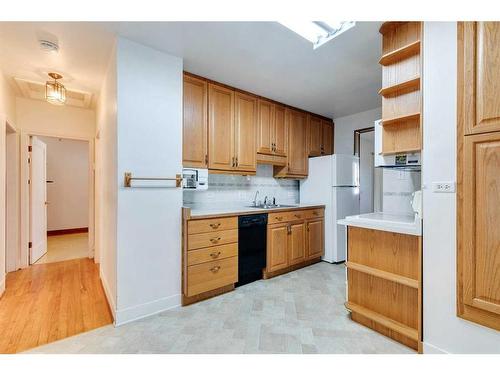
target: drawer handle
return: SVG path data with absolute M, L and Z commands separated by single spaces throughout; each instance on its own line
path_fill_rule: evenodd
M 283 220 L 283 217 L 282 216 L 278 216 L 277 215 L 276 220 L 281 221 Z
M 216 229 L 219 228 L 220 224 L 221 223 L 214 223 L 210 224 L 210 226 L 212 229 Z
M 209 255 L 213 258 L 218 258 L 221 254 L 220 250 L 219 252 L 216 253 L 214 252 Z
M 318 216 L 319 214 L 319 213 L 315 211 L 314 210 L 313 215 Z
M 295 217 L 300 219 L 302 216 L 303 215 L 297 214 L 294 215 Z
M 216 243 L 220 241 L 221 239 L 221 237 L 216 237 L 218 238 L 211 238 L 210 240 L 212 243 Z
M 215 266 L 211 268 L 210 267 L 210 271 L 214 273 L 216 273 L 220 270 L 221 266 Z

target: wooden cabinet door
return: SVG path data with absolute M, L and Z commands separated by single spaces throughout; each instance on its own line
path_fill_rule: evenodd
M 297 222 L 299 223 L 290 224 L 289 245 L 288 244 L 289 258 L 289 265 L 291 265 L 303 262 L 305 259 L 305 251 L 306 247 L 305 234 L 305 222 Z
M 320 156 L 322 153 L 322 138 L 323 134 L 322 121 L 320 118 L 313 116 L 309 116 L 308 127 L 308 137 L 309 141 L 308 154 L 310 156 Z
M 247 171 L 256 171 L 256 139 L 258 118 L 257 105 L 257 98 L 253 96 L 247 95 L 240 93 L 235 93 L 235 144 L 236 170 Z
M 257 138 L 257 153 L 272 155 L 274 147 L 274 133 L 273 135 L 274 127 L 274 106 L 271 102 L 264 100 L 258 99 L 258 115 Z
M 459 235 L 459 278 L 459 316 L 463 317 L 500 330 L 500 232 L 499 228 L 500 218 L 500 132 L 485 134 L 464 136 L 463 195 L 459 197 L 461 216 L 458 229 Z
M 278 224 L 268 226 L 267 235 L 267 263 L 266 268 L 268 272 L 271 272 L 285 268 L 288 266 L 288 258 L 287 254 L 288 244 L 288 223 Z
M 307 244 L 306 248 L 307 250 L 306 255 L 307 259 L 311 259 L 319 257 L 324 254 L 324 219 L 315 220 L 306 222 L 306 228 Z
M 463 27 L 463 48 L 459 49 L 458 82 L 458 87 L 463 87 L 463 90 L 459 90 L 459 103 L 465 107 L 463 114 L 464 134 L 476 134 L 500 130 L 500 22 L 465 22 L 459 27 Z
M 288 126 L 285 113 L 286 112 L 285 107 L 276 104 L 274 107 L 273 137 L 275 146 L 275 151 L 273 152 L 277 155 L 284 156 L 288 155 L 287 154 Z
M 208 86 L 206 81 L 186 75 L 184 75 L 183 84 L 183 167 L 207 168 L 207 143 L 208 124 L 207 115 L 207 98 Z
M 289 114 L 288 161 L 288 174 L 293 175 L 300 175 L 305 176 L 308 172 L 307 138 L 306 131 L 307 133 L 306 113 L 294 110 L 287 110 Z
M 332 123 L 328 121 L 322 120 L 322 154 L 325 155 L 329 155 L 333 154 L 333 123 Z
M 233 170 L 234 146 L 234 117 L 234 91 L 218 85 L 213 84 L 209 84 L 209 169 L 228 170 Z

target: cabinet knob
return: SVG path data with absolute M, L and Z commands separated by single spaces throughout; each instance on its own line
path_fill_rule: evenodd
M 220 270 L 221 266 L 216 266 L 211 268 L 210 267 L 210 271 L 214 273 L 216 273 Z
M 303 215 L 297 214 L 294 215 L 295 217 L 300 219 L 302 216 Z
M 211 226 L 210 227 L 213 229 L 217 229 L 220 225 L 220 223 L 213 223 L 209 225 Z
M 276 216 L 275 218 L 277 219 L 275 220 L 282 221 L 283 217 L 281 216 Z
M 214 252 L 209 255 L 213 258 L 218 258 L 221 254 L 221 253 L 219 250 L 218 252 Z
M 220 241 L 221 238 L 219 237 L 215 238 L 211 238 L 210 240 L 212 243 L 216 243 Z

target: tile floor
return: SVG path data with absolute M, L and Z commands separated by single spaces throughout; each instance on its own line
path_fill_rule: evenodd
M 239 288 L 230 293 L 186 307 L 180 307 L 116 328 L 108 326 L 37 348 L 31 353 L 415 353 L 414 351 L 378 333 L 351 321 L 343 305 L 345 298 L 345 269 L 343 265 L 333 265 L 323 262 L 269 280 L 255 282 Z
M 57 262 L 66 260 L 84 258 L 88 257 L 88 233 L 79 233 L 75 234 L 68 234 L 52 236 L 48 236 L 47 241 L 47 253 L 38 260 L 35 264 L 40 264 Z

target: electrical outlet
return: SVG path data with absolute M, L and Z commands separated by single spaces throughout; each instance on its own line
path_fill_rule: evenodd
M 433 188 L 433 192 L 442 193 L 454 193 L 456 189 L 456 184 L 457 183 L 448 181 L 449 182 L 433 182 L 432 184 Z

